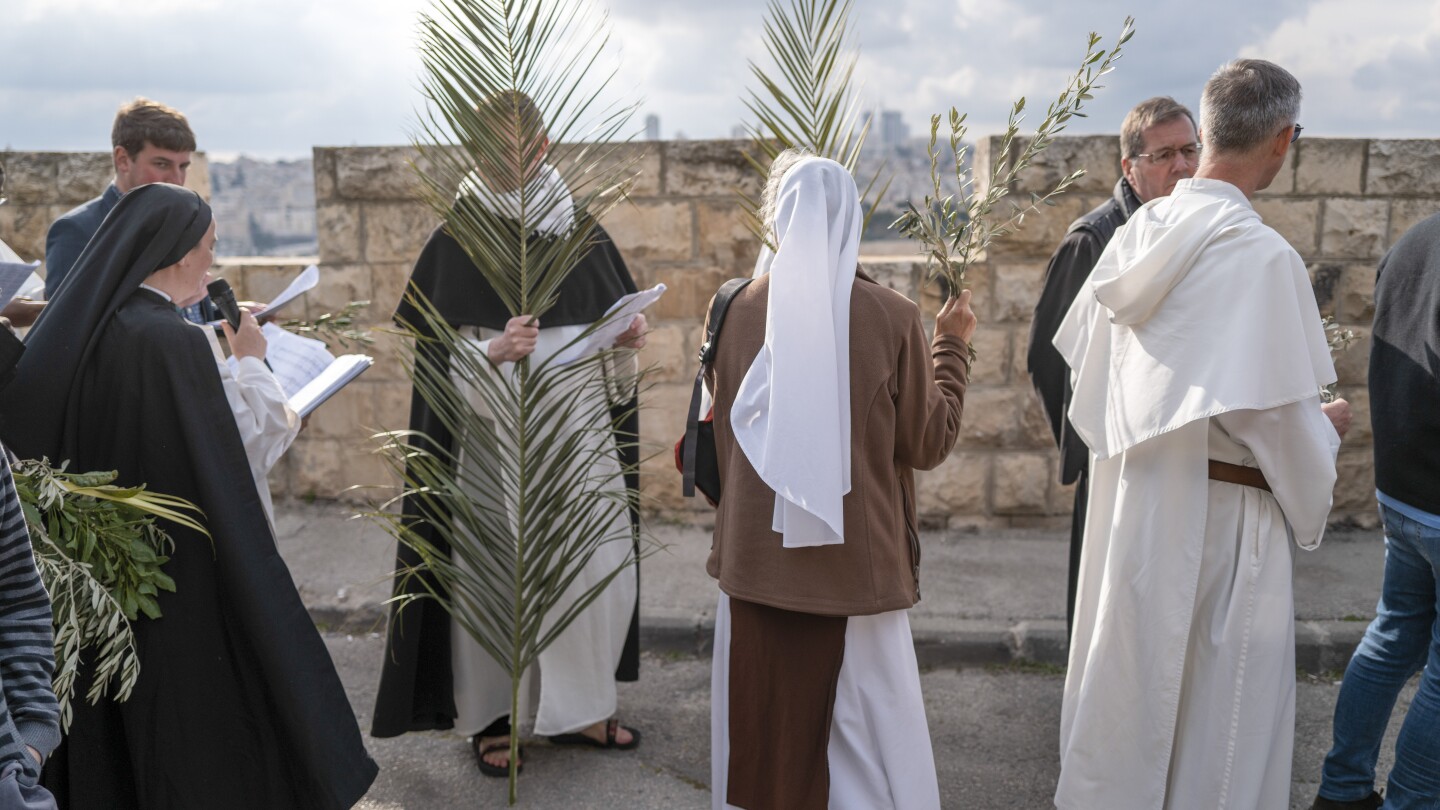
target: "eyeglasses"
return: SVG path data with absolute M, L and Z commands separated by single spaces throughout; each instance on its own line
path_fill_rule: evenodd
M 1290 139 L 1290 143 L 1294 143 L 1300 136 L 1304 128 L 1299 122 L 1293 124 L 1293 131 Z
M 1201 150 L 1201 146 L 1195 142 L 1178 148 L 1166 148 L 1154 153 L 1138 154 L 1135 158 L 1144 158 L 1154 165 L 1163 165 L 1172 163 L 1178 155 L 1188 164 L 1195 164 L 1198 160 Z

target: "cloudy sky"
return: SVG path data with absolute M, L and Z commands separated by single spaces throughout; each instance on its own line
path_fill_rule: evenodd
M 1432 0 L 1183 0 L 856 0 L 855 33 L 862 55 L 857 73 L 869 104 L 901 110 L 917 135 L 933 112 L 959 106 L 980 134 L 999 130 L 1011 100 L 1024 93 L 1041 109 L 1081 58 L 1090 29 L 1112 41 L 1127 13 L 1137 18 L 1137 34 L 1076 132 L 1115 132 L 1128 106 L 1151 95 L 1170 94 L 1195 107 L 1204 78 L 1223 61 L 1242 55 L 1268 58 L 1292 69 L 1306 89 L 1302 117 L 1308 135 L 1440 137 L 1440 4 Z M 304 156 L 312 146 L 406 143 L 420 104 L 414 20 L 431 0 L 3 0 L 0 23 L 0 149 L 104 150 L 114 109 L 125 99 L 142 94 L 181 108 L 190 118 L 203 148 L 222 158 L 239 153 L 268 157 Z M 747 59 L 761 59 L 762 0 L 608 0 L 619 74 L 611 89 L 618 99 L 640 99 L 642 112 L 660 115 L 663 137 L 725 137 L 745 115 L 740 99 L 749 82 Z

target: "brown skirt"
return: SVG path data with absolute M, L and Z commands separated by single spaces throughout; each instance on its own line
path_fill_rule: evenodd
M 729 672 L 729 752 L 726 802 L 744 810 L 827 810 L 829 795 L 828 746 L 837 683 L 844 658 L 847 617 L 827 617 L 788 611 L 730 598 L 731 630 Z

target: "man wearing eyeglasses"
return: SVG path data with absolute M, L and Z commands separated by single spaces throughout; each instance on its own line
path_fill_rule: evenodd
M 1169 195 L 1140 207 L 1111 239 L 1052 340 L 1073 373 L 1069 423 L 1092 453 L 1085 534 L 1061 716 L 1058 810 L 1262 810 L 1289 807 L 1295 723 L 1294 545 L 1314 550 L 1323 538 L 1336 476 L 1335 457 L 1351 417 L 1344 401 L 1321 405 L 1322 387 L 1337 380 L 1305 262 L 1283 237 L 1262 222 L 1251 201 L 1281 171 L 1298 130 L 1301 85 L 1288 71 L 1264 60 L 1241 59 L 1222 66 L 1205 85 L 1200 108 L 1204 153 L 1193 178 L 1177 182 Z
M 1076 485 L 1071 537 L 1067 599 L 1067 633 L 1073 625 L 1075 595 L 1082 545 L 1088 484 L 1089 450 L 1071 428 L 1065 415 L 1071 399 L 1070 372 L 1051 341 L 1060 323 L 1115 231 L 1143 204 L 1171 193 L 1177 182 L 1192 176 L 1198 164 L 1200 149 L 1193 116 L 1187 108 L 1166 95 L 1143 101 L 1127 114 L 1121 128 L 1122 178 L 1117 182 L 1112 198 L 1072 223 L 1049 263 L 1044 287 L 1033 317 L 1027 361 L 1029 375 L 1049 419 L 1061 456 L 1061 483 Z

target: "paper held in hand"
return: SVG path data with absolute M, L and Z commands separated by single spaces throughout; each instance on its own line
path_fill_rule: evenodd
M 34 286 L 28 283 L 33 277 L 38 278 L 35 273 L 40 263 L 37 261 L 32 263 L 14 262 L 6 261 L 0 258 L 0 309 L 11 302 L 24 288 Z M 40 285 L 43 291 L 43 281 Z
M 320 405 L 373 364 L 373 358 L 367 355 L 351 354 L 334 357 L 322 341 L 296 335 L 272 323 L 267 323 L 261 329 L 268 342 L 266 359 L 273 371 L 293 410 L 303 418 L 307 416 Z M 234 370 L 237 360 L 232 356 L 229 360 Z
M 613 347 L 616 341 L 629 327 L 635 316 L 660 299 L 667 287 L 662 283 L 652 288 L 627 295 L 616 301 L 601 319 L 602 325 L 587 336 L 558 353 L 554 362 L 561 365 L 573 362 L 605 349 Z
M 281 292 L 271 300 L 257 316 L 262 321 L 273 318 L 277 310 L 296 298 L 314 288 L 318 285 L 319 277 L 318 266 L 310 265 L 303 271 Z M 217 327 L 221 320 L 214 320 L 209 325 Z

